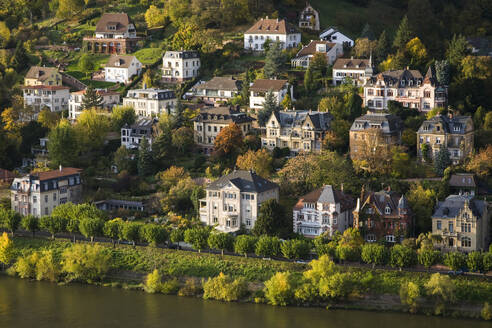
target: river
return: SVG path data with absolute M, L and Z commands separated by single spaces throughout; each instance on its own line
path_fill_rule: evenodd
M 101 328 L 123 327 L 142 328 L 164 327 L 181 328 L 203 327 L 218 328 L 276 328 L 305 327 L 328 328 L 461 328 L 491 328 L 490 323 L 470 320 L 462 320 L 401 314 L 317 309 L 313 308 L 277 307 L 255 304 L 224 303 L 184 297 L 148 294 L 143 292 L 74 284 L 62 286 L 46 282 L 36 282 L 0 275 L 0 328 L 76 328 L 80 327 Z

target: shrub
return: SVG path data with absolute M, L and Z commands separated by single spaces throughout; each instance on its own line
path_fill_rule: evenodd
M 485 320 L 492 320 L 492 306 L 487 302 L 485 302 L 483 307 L 481 311 L 481 317 Z
M 372 265 L 373 269 L 377 265 L 384 265 L 387 261 L 387 252 L 386 248 L 382 245 L 372 243 L 368 243 L 363 245 L 361 253 L 361 257 L 364 262 Z
M 62 270 L 67 273 L 67 275 L 70 279 L 79 280 L 99 280 L 103 279 L 105 275 L 111 267 L 111 256 L 102 245 L 75 244 L 63 251 L 62 256 Z
M 468 269 L 473 272 L 479 272 L 483 270 L 483 257 L 481 253 L 477 251 L 473 251 L 468 254 L 466 262 Z
M 305 279 L 311 280 L 314 284 L 318 284 L 321 279 L 326 278 L 336 272 L 336 267 L 334 263 L 327 255 L 323 255 L 317 260 L 312 260 L 309 264 L 311 269 L 304 272 L 303 275 Z
M 201 293 L 203 289 L 201 283 L 196 279 L 192 278 L 188 278 L 185 282 L 185 284 L 178 292 L 178 296 L 195 296 Z
M 487 272 L 492 270 L 492 252 L 489 251 L 489 252 L 483 254 L 483 269 L 486 273 Z
M 292 274 L 289 272 L 278 272 L 265 283 L 265 287 L 264 289 L 265 297 L 271 305 L 276 305 L 285 306 L 289 304 L 294 298 L 294 284 Z
M 180 285 L 178 280 L 174 278 L 166 281 L 162 283 L 161 288 L 161 293 L 166 294 L 174 295 L 178 292 Z
M 345 261 L 356 261 L 360 260 L 360 250 L 359 248 L 348 245 L 338 245 L 336 248 L 336 255 L 340 260 Z
M 455 285 L 449 276 L 442 275 L 438 273 L 434 273 L 425 285 L 424 284 L 427 295 L 434 299 L 436 303 L 435 313 L 440 314 L 443 312 L 445 304 L 454 302 L 456 298 L 455 293 L 456 287 Z
M 413 249 L 400 245 L 396 245 L 392 247 L 391 251 L 390 262 L 391 266 L 396 267 L 398 267 L 400 270 L 404 267 L 409 267 L 415 263 L 415 253 Z
M 34 279 L 36 276 L 36 264 L 39 259 L 40 255 L 40 253 L 39 252 L 35 252 L 27 256 L 21 257 L 19 257 L 13 267 L 14 267 L 15 271 L 19 276 L 20 277 L 24 279 L 27 278 Z
M 304 259 L 308 257 L 311 249 L 311 246 L 309 242 L 304 240 L 293 239 L 293 240 L 284 241 L 281 245 L 281 250 L 284 257 L 290 259 L 294 259 L 299 258 Z
M 227 233 L 223 233 L 220 232 L 216 233 L 211 233 L 208 238 L 208 244 L 210 248 L 214 249 L 221 250 L 221 254 L 224 255 L 224 250 L 230 250 L 233 248 L 234 240 L 233 236 Z
M 271 237 L 264 235 L 259 238 L 259 239 L 256 245 L 255 251 L 256 255 L 265 257 L 278 256 L 280 253 L 280 240 L 276 237 Z
M 257 241 L 257 238 L 252 236 L 246 235 L 241 235 L 236 238 L 234 245 L 234 250 L 236 253 L 244 255 L 246 258 L 248 253 L 254 253 Z
M 341 273 L 337 272 L 332 275 L 325 278 L 322 278 L 319 282 L 319 293 L 321 297 L 327 298 L 338 299 L 347 297 L 351 293 L 353 289 L 354 281 L 350 273 Z
M 428 269 L 439 261 L 441 257 L 441 253 L 439 251 L 435 250 L 422 249 L 418 251 L 418 263 L 422 265 Z
M 460 252 L 451 252 L 444 255 L 444 264 L 449 267 L 454 271 L 459 270 L 464 268 L 466 264 L 466 255 Z
M 401 303 L 409 306 L 409 309 L 411 313 L 415 313 L 417 309 L 418 303 L 417 305 L 417 300 L 420 295 L 420 289 L 418 285 L 416 283 L 412 282 L 406 282 L 401 285 L 399 293 L 400 297 Z
M 308 304 L 313 302 L 316 301 L 319 296 L 318 289 L 311 281 L 306 281 L 300 285 L 295 291 L 295 299 L 301 303 L 308 303 Z
M 161 289 L 161 282 L 162 278 L 157 269 L 154 269 L 152 273 L 149 273 L 146 277 L 144 285 L 144 290 L 148 293 L 156 293 L 160 291 Z
M 60 274 L 60 263 L 55 259 L 53 251 L 49 250 L 43 250 L 36 264 L 36 280 L 47 280 L 51 282 L 57 282 Z
M 141 230 L 142 236 L 145 241 L 149 243 L 149 245 L 154 246 L 154 247 L 165 242 L 168 236 L 168 233 L 164 226 L 155 224 L 145 224 Z
M 229 276 L 225 275 L 221 272 L 218 277 L 211 278 L 206 281 L 203 286 L 204 293 L 203 298 L 206 299 L 212 299 L 226 301 L 235 301 L 239 299 L 244 296 L 247 292 L 247 284 L 243 278 L 233 279 Z

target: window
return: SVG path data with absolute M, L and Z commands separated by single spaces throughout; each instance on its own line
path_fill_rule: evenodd
M 441 230 L 442 228 L 442 222 L 439 220 L 437 220 L 436 224 L 436 228 L 437 230 Z
M 37 203 L 37 196 L 33 196 L 33 203 Z M 17 194 L 16 196 L 16 201 L 17 199 Z
M 385 209 L 385 214 L 391 214 L 391 209 L 388 205 Z
M 389 242 L 394 243 L 395 241 L 395 236 L 393 235 L 386 235 L 385 238 L 386 241 Z
M 471 232 L 471 223 L 463 223 L 462 222 L 461 227 L 462 232 Z
M 252 220 L 248 219 L 246 221 L 246 226 L 251 226 L 251 221 Z
M 464 247 L 471 247 L 471 238 L 467 237 L 462 237 L 461 240 L 461 246 Z
M 48 207 L 45 207 L 45 215 L 48 215 L 49 214 Z
M 57 199 L 57 194 L 55 193 L 53 193 L 53 201 L 56 201 Z
M 372 95 L 370 96 L 374 95 L 374 90 L 372 89 L 368 89 L 368 93 L 367 91 L 368 95 Z
M 449 232 L 452 233 L 454 232 L 454 226 L 453 222 L 449 222 L 448 225 Z
M 366 237 L 367 242 L 376 242 L 376 236 L 373 234 L 368 234 Z
M 45 195 L 45 201 L 47 204 L 48 200 L 48 195 Z

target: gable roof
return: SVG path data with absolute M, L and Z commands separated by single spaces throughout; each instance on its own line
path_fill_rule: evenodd
M 362 201 L 363 203 L 360 210 L 367 206 L 372 206 L 376 207 L 380 215 L 387 217 L 399 217 L 399 210 L 402 209 L 410 210 L 407 203 L 406 198 L 402 195 L 393 191 L 387 190 L 383 190 L 378 192 L 370 192 L 366 195 L 362 195 Z M 390 210 L 390 214 L 386 214 L 386 209 L 388 206 Z
M 244 123 L 251 122 L 255 120 L 245 113 L 235 110 L 230 107 L 223 106 L 221 107 L 207 107 L 200 109 L 200 114 L 193 120 L 197 122 L 208 123 L 218 123 L 223 124 L 238 123 Z
M 472 127 L 473 130 L 473 119 L 469 116 L 456 116 L 450 117 L 446 115 L 436 115 L 430 119 L 423 122 L 419 128 L 418 133 L 429 133 L 436 132 L 436 125 L 442 126 L 442 133 L 460 134 L 464 134 L 467 132 L 467 128 Z
M 402 130 L 403 126 L 401 119 L 397 116 L 392 114 L 386 113 L 373 112 L 369 112 L 362 116 L 355 119 L 351 127 L 350 131 L 360 131 L 372 128 L 376 124 L 382 132 L 386 134 L 390 134 L 399 132 Z
M 227 175 L 221 177 L 215 181 L 210 184 L 206 189 L 209 190 L 216 190 L 221 189 L 230 183 L 236 186 L 242 192 L 255 192 L 259 193 L 264 192 L 269 190 L 278 189 L 278 185 L 257 175 L 257 174 L 251 171 L 241 170 L 236 170 L 231 173 Z
M 280 19 L 270 19 L 266 18 L 262 18 L 259 20 L 251 27 L 244 34 L 285 34 L 300 33 L 297 28 L 293 25 L 289 23 L 284 19 L 278 20 Z
M 338 28 L 333 26 L 330 26 L 330 27 L 321 32 L 319 36 L 321 38 L 319 39 L 331 38 L 332 35 L 338 33 L 339 33 L 344 36 L 351 40 L 353 40 L 346 35 L 338 30 Z
M 267 92 L 271 90 L 274 91 L 279 91 L 289 82 L 286 80 L 275 80 L 263 79 L 259 79 L 254 81 L 254 82 L 252 86 L 251 84 L 250 91 L 261 92 Z
M 241 85 L 241 81 L 236 80 L 232 77 L 213 77 L 212 79 L 204 83 L 200 84 L 196 87 L 196 89 L 201 90 L 205 89 L 218 90 L 239 91 L 239 89 Z
M 31 67 L 24 78 L 31 79 L 36 79 L 40 81 L 44 81 L 50 77 L 51 75 L 55 75 L 58 74 L 58 69 L 54 67 L 49 67 L 31 66 Z
M 476 186 L 474 175 L 471 173 L 458 173 L 451 175 L 449 182 L 449 186 L 452 187 L 466 187 L 475 188 Z
M 441 218 L 445 217 L 450 218 L 455 218 L 464 207 L 466 202 L 468 205 L 472 211 L 474 216 L 481 218 L 488 204 L 485 201 L 476 199 L 470 196 L 460 195 L 449 195 L 444 201 L 438 202 L 438 205 L 432 217 L 433 218 Z
M 318 52 L 317 51 L 317 45 L 322 44 L 326 45 L 326 52 L 330 51 L 337 44 L 327 41 L 320 40 L 316 40 L 314 41 L 310 41 L 310 43 L 302 48 L 297 54 L 296 57 L 300 57 L 309 55 L 313 55 Z
M 40 181 L 44 180 L 48 180 L 72 175 L 79 174 L 82 172 L 82 169 L 75 168 L 69 167 L 63 167 L 60 169 L 43 172 L 39 172 L 31 174 L 33 176 L 37 177 Z
M 368 59 L 348 58 L 337 58 L 337 59 L 333 65 L 333 69 L 355 70 L 364 70 L 365 68 L 369 68 L 371 67 L 370 60 Z
M 109 59 L 106 65 L 106 67 L 125 68 L 129 68 L 133 60 L 138 60 L 135 56 L 127 55 L 112 55 Z
M 340 204 L 341 212 L 345 212 L 346 210 L 350 210 L 354 208 L 354 201 L 352 197 L 346 194 L 339 190 L 335 190 L 332 185 L 326 185 L 313 191 L 301 197 L 298 202 L 293 209 L 301 209 L 304 203 L 321 203 Z
M 299 111 L 275 111 L 271 114 L 274 115 L 282 128 L 291 127 L 302 126 L 307 119 L 309 118 L 313 124 L 316 130 L 321 130 L 325 131 L 330 129 L 333 118 L 331 114 L 327 112 Z
M 127 31 L 128 26 L 131 22 L 129 16 L 125 13 L 104 13 L 101 17 L 96 26 L 95 32 L 100 33 L 109 32 L 113 33 L 118 32 L 122 33 Z M 111 25 L 117 26 L 115 30 L 107 28 Z
M 12 172 L 8 170 L 0 168 L 0 181 L 6 180 L 5 181 L 14 179 L 15 178 L 15 174 Z

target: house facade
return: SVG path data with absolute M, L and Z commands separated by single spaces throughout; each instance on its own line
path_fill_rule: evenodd
M 205 154 L 210 154 L 213 152 L 215 139 L 222 129 L 233 123 L 239 127 L 244 135 L 250 132 L 252 128 L 252 122 L 255 120 L 245 113 L 235 110 L 230 107 L 211 107 L 207 108 L 202 108 L 197 116 L 194 120 L 194 135 L 195 143 L 200 150 Z
M 307 69 L 309 66 L 312 59 L 316 53 L 320 53 L 326 56 L 326 60 L 328 65 L 332 65 L 338 57 L 343 56 L 343 48 L 342 44 L 325 41 L 311 41 L 308 45 L 304 46 L 296 55 L 296 57 L 291 60 L 291 67 L 301 67 Z
M 83 110 L 83 101 L 86 90 L 83 90 L 70 93 L 69 104 L 69 119 L 76 120 Z M 97 94 L 102 97 L 102 108 L 109 110 L 116 106 L 120 103 L 120 93 L 112 91 L 108 91 L 104 89 L 101 90 L 96 90 Z
M 93 37 L 84 37 L 83 42 L 85 49 L 90 52 L 108 54 L 124 54 L 129 53 L 135 50 L 137 46 L 137 42 L 142 38 L 137 37 L 135 26 L 126 13 L 104 13 L 101 17 L 96 26 L 95 33 Z
M 11 186 L 11 208 L 22 215 L 33 215 L 37 217 L 51 215 L 54 208 L 61 204 L 71 202 L 76 204 L 82 202 L 82 193 L 81 170 L 76 168 L 64 168 L 60 167 L 59 169 L 45 172 L 40 172 L 27 175 L 21 178 L 15 178 Z
M 292 90 L 287 80 L 279 80 L 257 79 L 250 87 L 250 108 L 257 109 L 263 109 L 263 104 L 265 100 L 267 93 L 271 92 L 276 100 L 276 104 L 280 105 L 285 96 L 290 92 L 291 99 L 294 99 Z
M 302 235 L 313 238 L 322 235 L 333 236 L 336 231 L 342 233 L 348 228 L 352 226 L 353 216 L 352 211 L 355 205 L 354 200 L 349 196 L 338 190 L 336 190 L 330 185 L 326 185 L 315 190 L 301 197 L 293 209 L 293 231 Z
M 305 8 L 300 12 L 299 19 L 299 27 L 303 29 L 308 29 L 316 31 L 319 31 L 320 29 L 319 13 L 308 3 L 307 3 Z
M 199 98 L 205 103 L 210 105 L 214 105 L 222 102 L 226 102 L 238 95 L 240 91 L 241 87 L 241 82 L 232 77 L 213 77 L 212 79 L 203 83 L 199 84 L 194 87 L 192 91 L 195 98 Z
M 267 200 L 274 199 L 278 201 L 279 197 L 279 189 L 278 185 L 257 175 L 253 171 L 236 170 L 231 173 L 222 177 L 208 185 L 205 189 L 206 193 L 206 198 L 200 199 L 200 221 L 205 224 L 210 226 L 214 226 L 219 230 L 225 232 L 237 232 L 243 225 L 248 231 L 254 227 L 259 211 L 261 204 Z
M 377 192 L 371 192 L 365 193 L 363 189 L 361 193 L 361 197 L 357 199 L 357 203 L 353 213 L 353 226 L 359 229 L 367 242 L 374 242 L 382 240 L 392 243 L 399 242 L 405 237 L 409 236 L 412 232 L 413 226 L 413 215 L 404 195 L 388 190 Z
M 62 77 L 57 68 L 53 67 L 48 67 L 32 66 L 27 73 L 24 79 L 24 86 L 34 86 L 38 85 L 49 86 L 62 86 Z
M 150 145 L 152 145 L 153 139 L 153 126 L 156 121 L 154 119 L 144 118 L 139 118 L 135 123 L 131 125 L 125 124 L 121 129 L 121 145 L 129 149 L 138 149 L 141 142 L 143 138 L 147 139 Z
M 105 71 L 105 81 L 109 82 L 122 83 L 126 84 L 130 82 L 133 76 L 139 76 L 142 70 L 142 64 L 135 56 L 121 55 L 112 55 L 109 59 L 104 69 Z
M 367 80 L 364 85 L 364 106 L 372 110 L 387 110 L 389 101 L 396 101 L 402 104 L 404 107 L 414 109 L 422 112 L 426 112 L 436 107 L 445 107 L 447 102 L 447 87 L 438 85 L 431 69 L 429 70 L 424 78 L 419 71 L 415 70 L 404 69 L 404 70 L 385 71 Z
M 339 85 L 346 81 L 350 79 L 355 86 L 360 86 L 364 84 L 366 80 L 373 76 L 373 72 L 372 58 L 368 59 L 354 59 L 352 56 L 350 59 L 346 58 L 338 58 L 333 65 L 332 72 L 332 79 L 333 85 Z
M 273 43 L 280 42 L 281 48 L 284 49 L 295 47 L 301 42 L 301 34 L 297 28 L 289 23 L 284 19 L 271 19 L 267 18 L 262 18 L 258 21 L 249 29 L 244 34 L 244 49 L 254 51 L 265 51 L 264 44 L 266 40 L 270 40 Z
M 355 43 L 354 40 L 353 40 L 344 34 L 340 32 L 337 28 L 332 26 L 320 33 L 319 38 L 320 36 L 320 40 L 323 40 L 336 43 L 342 44 L 342 46 L 349 47 L 353 47 Z
M 53 112 L 58 112 L 63 110 L 68 109 L 68 104 L 70 95 L 69 92 L 69 87 L 61 86 L 55 86 L 36 85 L 32 86 L 25 86 L 21 87 L 23 91 L 24 105 L 27 106 L 31 106 L 35 111 L 39 111 L 46 108 Z
M 403 124 L 401 120 L 398 116 L 392 114 L 377 112 L 372 112 L 368 111 L 368 113 L 356 119 L 352 125 L 349 132 L 350 154 L 351 160 L 363 158 L 365 149 L 372 147 L 374 152 L 381 147 L 389 148 L 393 146 L 401 144 L 401 137 L 403 128 Z
M 417 133 L 417 155 L 421 160 L 425 157 L 434 159 L 442 148 L 447 148 L 450 154 L 453 164 L 457 164 L 461 162 L 473 152 L 474 146 L 474 130 L 473 121 L 470 116 L 451 116 L 437 115 L 432 118 L 423 122 Z M 426 147 L 427 154 L 423 153 Z
M 450 195 L 443 201 L 438 203 L 437 207 L 432 217 L 432 234 L 442 236 L 442 241 L 440 247 L 445 250 L 470 252 L 471 251 L 485 251 L 490 241 L 490 232 L 489 227 L 490 215 L 488 211 L 488 203 L 484 200 L 479 200 L 470 195 Z
M 262 146 L 271 150 L 276 147 L 283 148 L 289 148 L 291 152 L 296 154 L 300 152 L 320 152 L 323 139 L 325 136 L 326 132 L 330 130 L 333 118 L 331 114 L 327 112 L 299 111 L 277 111 L 272 113 L 266 124 L 266 131 L 265 135 L 261 137 Z
M 196 78 L 199 74 L 199 70 L 201 65 L 200 57 L 197 51 L 166 51 L 163 58 L 163 74 L 162 76 L 165 81 L 172 82 L 179 82 Z
M 123 106 L 129 106 L 133 108 L 138 116 L 151 117 L 157 117 L 164 113 L 170 114 L 174 112 L 177 105 L 177 100 L 173 90 L 149 88 L 150 89 L 133 89 L 128 91 L 127 96 L 123 98 Z

